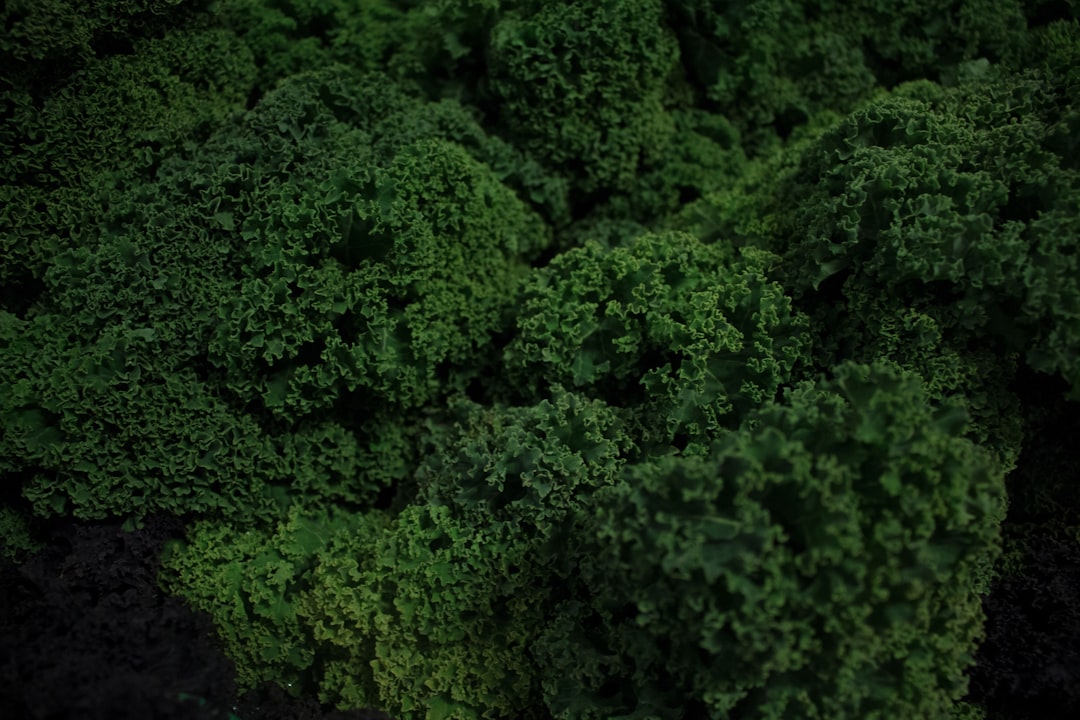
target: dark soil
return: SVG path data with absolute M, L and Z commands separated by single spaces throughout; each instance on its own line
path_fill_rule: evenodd
M 291 698 L 275 685 L 237 696 L 235 669 L 216 643 L 208 615 L 193 612 L 182 600 L 165 596 L 155 584 L 163 542 L 183 535 L 183 525 L 174 518 L 150 518 L 141 531 L 123 532 L 118 524 L 61 523 L 50 531 L 46 546 L 20 565 L 0 560 L 0 606 L 6 610 L 0 618 L 0 717 L 10 720 L 390 720 L 389 716 L 375 711 L 334 711 L 314 701 Z

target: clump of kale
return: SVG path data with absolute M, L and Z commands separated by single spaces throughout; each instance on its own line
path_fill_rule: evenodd
M 138 570 L 117 552 L 115 523 L 154 534 L 163 515 L 185 520 L 185 536 L 168 545 L 158 579 L 169 593 L 208 613 L 241 687 L 256 692 L 237 712 L 286 717 L 377 706 L 406 718 L 993 717 L 1042 699 L 1067 708 L 1075 658 L 1037 624 L 1042 616 L 1072 627 L 1067 564 L 1077 548 L 1074 519 L 1048 516 L 1075 505 L 1067 434 L 1080 386 L 1080 148 L 1080 24 L 1067 3 L 991 0 L 827 3 L 816 0 L 538 2 L 534 0 L 238 0 L 85 4 L 59 1 L 4 6 L 0 56 L 0 476 L 0 535 L 17 619 L 31 621 L 35 587 L 64 595 L 60 566 L 77 580 L 68 600 L 43 603 L 38 617 L 95 646 L 72 650 L 47 631 L 20 702 L 55 680 L 43 658 L 58 653 L 85 717 L 120 705 L 129 664 L 103 636 L 137 624 L 169 646 L 197 635 L 189 688 L 152 671 L 146 684 L 211 715 L 228 706 L 227 673 L 208 651 L 205 628 L 147 588 L 157 554 L 135 541 Z M 40 530 L 74 521 L 70 552 Z M 98 622 L 111 607 L 132 617 Z M 152 712 L 139 695 L 126 706 Z

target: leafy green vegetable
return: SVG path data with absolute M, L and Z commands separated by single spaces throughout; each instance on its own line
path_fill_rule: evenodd
M 537 273 L 526 290 L 517 335 L 507 348 L 505 361 L 519 385 L 535 391 L 555 383 L 588 390 L 608 403 L 633 408 L 646 417 L 646 432 L 663 446 L 680 436 L 683 443 L 706 443 L 717 431 L 737 425 L 749 410 L 772 398 L 810 348 L 805 319 L 794 312 L 781 287 L 763 277 L 771 259 L 764 253 L 747 251 L 740 257 L 721 244 L 705 245 L 687 234 L 641 235 L 629 245 L 606 251 L 595 241 L 562 254 Z
M 403 718 L 979 718 L 1008 685 L 1006 665 L 977 654 L 983 627 L 994 628 L 993 648 L 1016 644 L 981 609 L 1006 607 L 996 593 L 1039 586 L 1049 558 L 1076 556 L 1072 457 L 1060 433 L 1080 397 L 1080 25 L 1074 3 L 1030 1 L 616 0 L 238 0 L 89 3 L 9 2 L 0 14 L 0 441 L 0 537 L 5 555 L 24 558 L 47 518 L 140 520 L 159 511 L 188 521 L 188 537 L 165 554 L 161 586 L 211 615 L 245 687 L 271 680 L 345 709 L 378 705 Z
M 963 696 L 962 668 L 969 662 L 982 620 L 978 597 L 971 591 L 973 573 L 982 561 L 996 557 L 1005 505 L 1000 470 L 986 452 L 962 438 L 963 413 L 933 411 L 918 378 L 883 365 L 839 365 L 832 381 L 804 383 L 755 412 L 745 428 L 722 436 L 704 457 L 669 455 L 625 467 L 621 483 L 598 491 L 589 524 L 569 548 L 578 559 L 581 594 L 563 604 L 557 623 L 538 644 L 551 669 L 544 677 L 550 708 L 577 717 L 683 717 L 699 711 L 712 718 L 744 714 L 765 717 L 945 717 L 952 702 Z

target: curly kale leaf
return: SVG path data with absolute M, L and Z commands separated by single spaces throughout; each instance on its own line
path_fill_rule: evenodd
M 764 275 L 772 260 L 768 254 L 749 250 L 740 255 L 720 244 L 707 245 L 682 232 L 640 236 L 629 245 L 607 251 L 594 241 L 558 256 L 529 281 L 518 323 L 519 331 L 506 350 L 505 363 L 521 385 L 536 392 L 553 383 L 578 388 L 615 406 L 636 409 L 643 417 L 651 441 L 663 444 L 681 436 L 684 442 L 702 443 L 719 430 L 736 426 L 750 410 L 771 399 L 809 351 L 806 319 L 792 310 L 791 303 L 778 284 L 768 281 Z
M 624 188 L 634 179 L 642 162 L 648 163 L 669 139 L 674 127 L 664 105 L 667 79 L 677 66 L 678 52 L 674 36 L 665 24 L 660 1 L 636 2 L 605 0 L 601 2 L 529 3 L 519 12 L 509 12 L 492 28 L 487 49 L 492 92 L 500 101 L 499 108 L 513 142 L 555 168 L 569 170 L 585 193 L 604 188 Z
M 804 384 L 753 414 L 745 428 L 721 436 L 705 456 L 670 455 L 627 466 L 619 483 L 598 491 L 569 547 L 580 568 L 577 592 L 564 601 L 532 650 L 543 668 L 545 697 L 554 714 L 572 717 L 730 717 L 947 717 L 949 707 L 965 693 L 964 667 L 970 663 L 983 618 L 974 580 L 981 563 L 999 553 L 999 525 L 1006 511 L 1002 472 L 985 452 L 962 437 L 964 414 L 934 412 L 918 377 L 886 366 L 845 365 L 835 368 L 834 379 Z

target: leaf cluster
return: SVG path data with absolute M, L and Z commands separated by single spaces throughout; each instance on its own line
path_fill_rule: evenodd
M 1074 512 L 1067 420 L 1080 389 L 1080 109 L 1080 26 L 1068 4 L 1011 0 L 802 1 L 276 0 L 76 4 L 55 0 L 0 10 L 0 345 L 0 535 L 6 555 L 33 553 L 36 527 L 53 517 L 138 523 L 154 512 L 187 520 L 188 536 L 165 553 L 161 586 L 210 615 L 245 687 L 274 681 L 342 709 L 378 705 L 404 718 L 943 718 L 982 711 L 962 701 L 984 627 L 1000 649 L 1016 646 L 1001 626 L 1021 595 L 1043 603 L 1050 565 L 1075 556 L 1074 522 L 1044 523 L 1048 511 Z M 1010 676 L 989 657 L 973 686 L 997 703 Z

